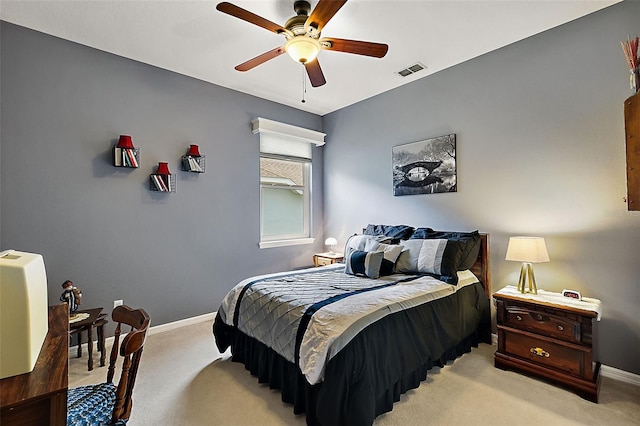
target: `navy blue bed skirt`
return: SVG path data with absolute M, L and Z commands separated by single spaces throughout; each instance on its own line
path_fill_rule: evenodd
M 263 344 L 216 318 L 213 327 L 217 348 L 222 352 L 231 347 L 233 361 L 243 363 L 249 372 L 271 388 L 280 390 L 283 402 L 292 404 L 294 414 L 306 414 L 307 425 L 371 425 L 376 416 L 392 410 L 394 402 L 399 401 L 401 394 L 418 387 L 427 377 L 427 372 L 436 365 L 441 367 L 477 346 L 479 342 L 490 343 L 490 306 L 482 285 L 478 283 L 463 288 L 453 295 L 384 317 L 363 330 L 326 365 L 324 382 L 314 385 L 309 384 L 298 367 Z

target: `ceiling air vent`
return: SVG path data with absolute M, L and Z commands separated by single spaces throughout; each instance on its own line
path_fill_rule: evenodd
M 397 72 L 400 76 L 405 77 L 418 72 L 426 68 L 427 67 L 420 63 L 416 63 L 416 64 L 410 66 Z

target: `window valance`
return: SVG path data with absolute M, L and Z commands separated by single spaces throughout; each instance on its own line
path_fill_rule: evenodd
M 260 152 L 265 153 L 297 157 L 311 159 L 311 149 L 313 145 L 317 146 L 321 146 L 325 144 L 325 133 L 312 130 L 263 118 L 256 118 L 252 123 L 252 133 L 260 135 Z

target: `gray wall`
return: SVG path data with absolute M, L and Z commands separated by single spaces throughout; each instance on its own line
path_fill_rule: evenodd
M 311 265 L 313 252 L 322 251 L 322 148 L 313 148 L 314 202 L 313 220 L 315 232 L 320 237 L 314 245 L 259 250 L 259 138 L 251 133 L 251 120 L 259 116 L 321 131 L 321 117 L 2 22 L 1 35 L 1 247 L 43 254 L 48 275 L 49 303 L 57 303 L 63 281 L 71 278 L 84 292 L 84 306 L 103 306 L 110 312 L 114 299 L 123 299 L 127 305 L 146 307 L 155 325 L 216 311 L 226 291 L 248 275 Z M 120 134 L 130 134 L 142 154 L 140 169 L 115 168 L 111 164 L 111 150 Z M 177 174 L 177 193 L 169 194 L 149 192 L 148 179 L 160 160 L 169 162 L 170 171 Z M 199 175 L 179 171 L 179 159 L 191 144 L 198 144 L 206 160 L 206 173 Z
M 626 64 L 619 42 L 638 32 L 639 2 L 623 3 L 325 116 L 323 130 L 331 136 L 325 150 L 325 231 L 343 243 L 348 235 L 371 223 L 404 224 L 447 230 L 479 230 L 491 233 L 493 291 L 517 281 L 520 265 L 504 260 L 509 235 L 542 235 L 546 240 L 552 262 L 534 265 L 539 288 L 555 291 L 572 288 L 602 300 L 605 315 L 597 327 L 597 356 L 603 364 L 640 374 L 640 262 L 640 213 L 626 211 L 625 155 L 623 101 L 631 95 Z M 458 193 L 394 197 L 392 193 L 391 147 L 449 133 L 457 133 Z
M 314 230 L 322 240 L 322 225 L 341 242 L 368 223 L 403 223 L 455 230 L 477 229 L 491 233 L 494 291 L 517 280 L 519 265 L 503 260 L 509 235 L 532 234 L 545 236 L 552 262 L 535 266 L 539 287 L 549 290 L 577 289 L 604 302 L 604 318 L 598 325 L 598 357 L 604 364 L 640 374 L 639 290 L 640 214 L 627 212 L 622 199 L 626 192 L 622 101 L 629 96 L 628 75 L 619 42 L 637 31 L 640 2 L 624 3 L 328 115 L 320 117 L 7 24 L 1 23 L 0 247 L 43 253 L 49 277 L 49 303 L 57 303 L 62 280 L 73 279 L 85 292 L 85 304 L 110 309 L 114 298 L 148 309 L 155 325 L 214 311 L 229 288 L 247 275 L 308 265 L 314 251 L 323 250 L 322 244 L 258 250 L 258 139 L 250 133 L 250 121 L 258 115 L 328 133 L 328 144 L 314 150 Z M 391 147 L 451 132 L 458 134 L 458 193 L 392 197 Z M 120 133 L 131 134 L 142 151 L 142 167 L 135 171 L 110 166 L 110 150 Z M 178 178 L 176 194 L 150 193 L 147 178 L 159 161 L 167 161 Z M 207 156 L 207 173 L 191 176 L 178 170 L 178 159 L 192 142 Z

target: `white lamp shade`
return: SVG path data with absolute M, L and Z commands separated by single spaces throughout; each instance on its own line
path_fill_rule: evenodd
M 325 240 L 325 245 L 332 247 L 332 246 L 337 245 L 337 241 L 336 238 L 332 237 L 330 237 Z
M 534 263 L 547 262 L 550 260 L 545 243 L 544 238 L 540 237 L 532 237 L 518 236 L 516 237 L 510 237 L 506 255 L 506 260 Z

